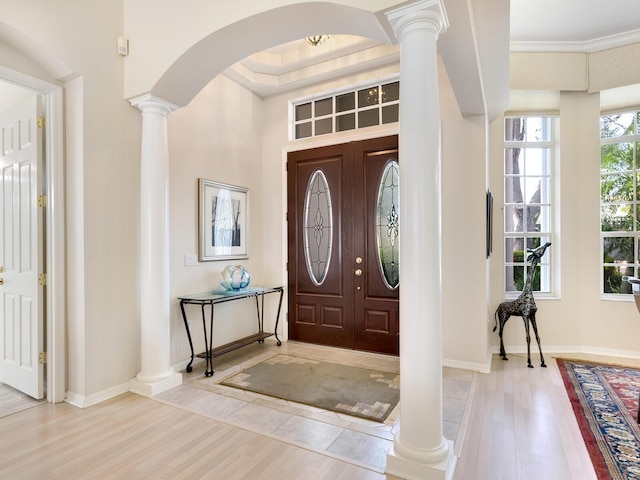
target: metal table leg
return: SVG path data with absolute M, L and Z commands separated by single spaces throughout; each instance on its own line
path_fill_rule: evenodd
M 184 301 L 180 301 L 180 307 L 189 343 L 191 352 L 191 359 L 186 368 L 187 373 L 192 371 L 192 364 L 194 360 L 195 355 L 191 336 L 189 326 L 186 315 L 184 307 Z
M 280 289 L 280 295 L 277 314 L 276 319 L 276 321 L 274 329 L 274 334 L 277 341 L 277 346 L 281 346 L 282 343 L 278 337 L 278 332 L 277 332 L 282 303 L 283 299 L 283 295 L 284 291 Z
M 212 348 L 213 326 L 214 306 L 211 302 L 210 328 L 210 332 L 208 342 L 207 341 L 207 332 L 205 314 L 205 307 L 206 303 L 201 304 L 202 317 L 204 334 L 204 338 L 206 353 L 205 351 L 206 362 L 205 377 L 213 376 L 214 372 L 213 367 Z

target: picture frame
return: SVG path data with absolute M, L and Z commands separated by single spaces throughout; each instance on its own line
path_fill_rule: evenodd
M 493 197 L 491 191 L 487 189 L 486 194 L 486 258 L 488 259 L 491 255 L 492 251 L 493 231 Z
M 200 178 L 199 183 L 199 261 L 206 261 L 241 259 L 249 258 L 249 192 L 247 188 L 216 182 Z

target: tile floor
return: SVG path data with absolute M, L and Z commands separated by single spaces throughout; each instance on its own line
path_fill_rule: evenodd
M 375 369 L 395 373 L 399 372 L 399 359 L 395 357 L 289 342 L 277 347 L 272 339 L 267 339 L 264 344 L 254 344 L 218 357 L 214 358 L 214 376 L 204 377 L 204 360 L 196 359 L 191 373 L 183 372 L 183 385 L 153 397 L 157 401 L 179 407 L 192 412 L 221 421 L 381 472 L 386 464 L 386 456 L 393 443 L 393 438 L 398 426 L 399 406 L 395 409 L 384 423 L 379 423 L 219 385 L 222 380 L 281 352 L 336 363 Z M 472 401 L 477 372 L 444 367 L 443 372 L 443 435 L 454 442 L 456 454 L 459 454 Z

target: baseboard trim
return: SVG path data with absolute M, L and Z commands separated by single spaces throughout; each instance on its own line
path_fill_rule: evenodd
M 581 354 L 588 354 L 635 359 L 640 359 L 640 352 L 636 351 L 621 350 L 587 346 L 565 345 L 552 345 L 550 346 L 543 346 L 542 350 L 544 355 Z M 508 346 L 504 345 L 507 355 L 511 353 L 516 354 L 527 354 L 527 349 L 526 345 Z M 537 345 L 531 344 L 531 355 L 539 355 Z M 499 354 L 499 346 L 492 346 L 490 350 L 490 354 Z
M 477 371 L 481 373 L 490 373 L 491 362 L 492 352 L 488 352 L 487 358 L 484 363 L 468 362 L 450 359 L 443 359 L 442 363 L 444 367 L 454 368 L 468 370 Z
M 65 402 L 80 408 L 87 408 L 127 392 L 129 391 L 129 383 L 127 382 L 90 395 L 82 395 L 71 391 L 67 391 Z

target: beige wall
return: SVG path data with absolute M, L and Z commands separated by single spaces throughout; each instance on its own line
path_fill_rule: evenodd
M 171 363 L 177 364 L 187 359 L 190 354 L 187 338 L 177 298 L 181 295 L 220 289 L 220 273 L 226 265 L 242 264 L 251 272 L 251 285 L 278 283 L 272 276 L 264 274 L 263 238 L 273 235 L 264 220 L 265 215 L 262 149 L 263 114 L 262 99 L 222 75 L 217 77 L 187 106 L 171 114 L 169 120 L 171 294 Z M 198 254 L 198 178 L 249 188 L 250 205 L 250 238 L 249 259 L 200 262 L 195 266 L 185 266 L 185 254 Z M 255 305 L 251 300 L 215 306 L 214 347 L 255 332 Z M 199 308 L 188 305 L 187 309 L 197 353 L 204 351 L 201 317 Z
M 632 298 L 614 300 L 601 298 L 601 279 L 599 205 L 599 177 L 600 155 L 599 133 L 600 93 L 586 93 L 587 85 L 593 84 L 596 72 L 590 63 L 591 72 L 580 69 L 573 78 L 583 77 L 583 91 L 560 91 L 555 113 L 559 115 L 560 127 L 560 147 L 556 179 L 559 183 L 554 201 L 559 209 L 557 237 L 551 247 L 559 264 L 557 296 L 551 300 L 538 295 L 536 302 L 538 306 L 537 322 L 544 352 L 586 352 L 640 357 L 640 319 Z M 498 234 L 502 228 L 503 171 L 502 132 L 502 118 L 492 123 L 491 186 L 496 198 L 496 222 L 493 227 Z M 494 255 L 491 261 L 492 312 L 504 298 L 502 293 L 504 286 L 502 262 L 504 255 L 503 244 L 499 241 L 494 246 Z M 505 329 L 504 339 L 507 351 L 524 352 L 526 348 L 524 328 L 520 318 L 512 318 Z M 528 77 L 525 88 L 559 90 L 567 81 L 558 77 L 558 69 L 550 68 L 545 78 Z M 512 79 L 525 79 L 523 74 L 539 63 L 542 56 L 522 53 L 512 65 Z M 624 83 L 612 83 L 614 78 L 624 78 L 628 82 L 627 70 L 621 77 L 614 72 L 605 83 L 601 71 L 597 74 L 600 82 L 617 87 Z M 599 53 L 598 57 L 612 55 L 610 65 L 617 63 L 620 49 Z M 498 344 L 498 337 L 494 333 L 491 340 L 495 349 Z M 518 112 L 525 112 L 526 108 L 519 107 Z M 549 104 L 543 109 L 549 114 Z M 600 63 L 608 63 L 600 57 Z M 556 58 L 547 54 L 547 59 Z M 574 86 L 580 83 L 577 79 Z
M 3 13 L 0 31 L 0 43 L 13 54 L 0 60 L 4 66 L 62 85 L 70 81 L 65 110 L 67 118 L 66 144 L 65 148 L 67 167 L 75 176 L 67 179 L 66 192 L 67 212 L 67 237 L 74 240 L 67 245 L 67 273 L 68 387 L 71 396 L 82 399 L 121 384 L 136 374 L 139 369 L 138 247 L 139 161 L 140 115 L 123 98 L 123 58 L 116 54 L 115 40 L 123 32 L 123 5 L 118 2 L 78 2 L 66 0 L 54 3 L 35 0 L 20 3 L 0 1 Z

